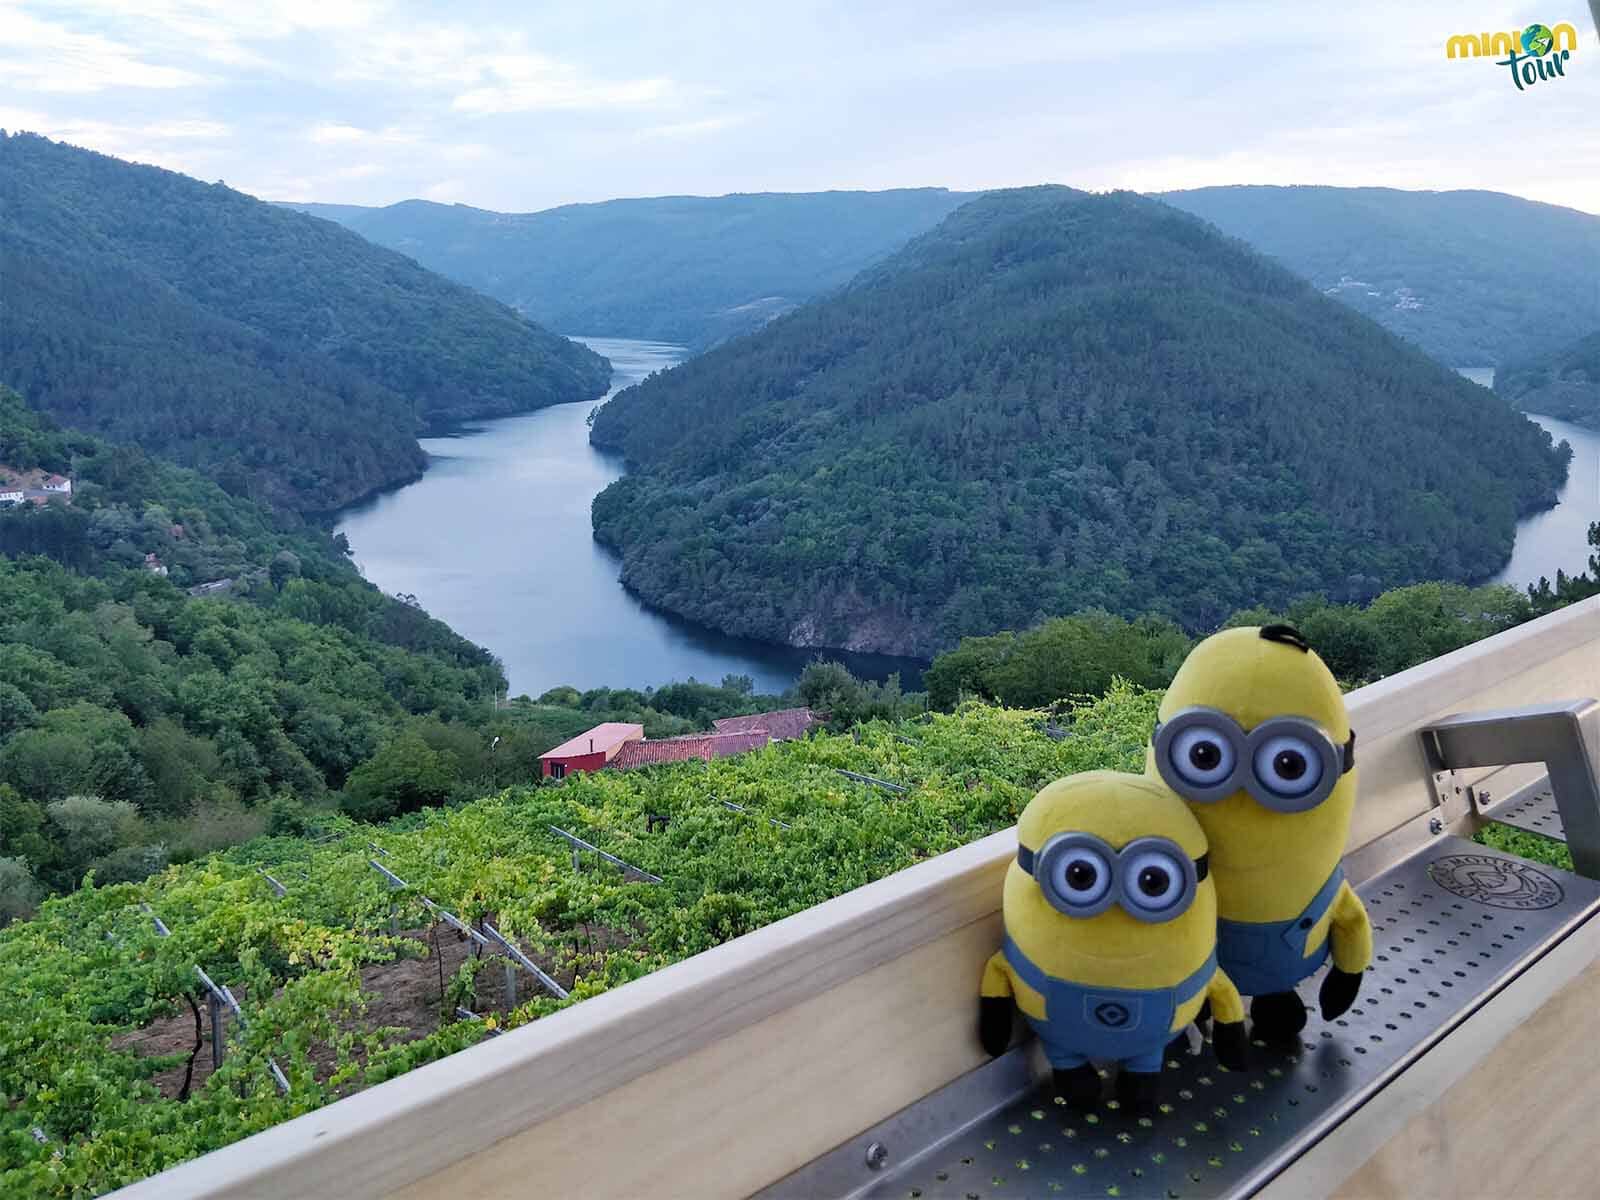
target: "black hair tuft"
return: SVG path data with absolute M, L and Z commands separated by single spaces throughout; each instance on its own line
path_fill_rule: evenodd
M 1276 642 L 1292 646 L 1304 652 L 1310 653 L 1311 648 L 1303 635 L 1291 626 L 1284 624 L 1274 624 L 1265 626 L 1260 629 L 1260 637 L 1265 640 Z

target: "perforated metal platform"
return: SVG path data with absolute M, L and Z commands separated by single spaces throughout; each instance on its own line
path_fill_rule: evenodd
M 1483 815 L 1495 821 L 1561 841 L 1567 840 L 1565 830 L 1548 777 L 1542 777 L 1518 791 L 1502 803 L 1481 810 Z
M 1083 1114 L 1061 1105 L 1030 1064 L 1030 1046 L 1017 1048 L 823 1156 L 762 1193 L 763 1198 L 869 1197 L 873 1200 L 1005 1200 L 1023 1197 L 1155 1197 L 1175 1200 L 1248 1195 L 1272 1177 L 1600 905 L 1600 884 L 1445 836 L 1360 888 L 1374 925 L 1375 959 L 1351 1012 L 1327 1025 L 1315 1013 L 1316 975 L 1301 988 L 1312 1014 L 1298 1054 L 1254 1046 L 1251 1070 L 1234 1074 L 1218 1067 L 1209 1049 L 1168 1060 L 1162 1109 L 1153 1118 L 1135 1119 L 1110 1102 Z

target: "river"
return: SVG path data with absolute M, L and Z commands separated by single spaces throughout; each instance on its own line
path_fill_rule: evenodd
M 366 577 L 389 593 L 413 593 L 429 612 L 502 658 L 513 694 L 537 695 L 556 685 L 650 687 L 688 678 L 717 683 L 725 674 L 749 674 L 762 692 L 784 692 L 815 653 L 726 636 L 648 608 L 619 585 L 617 558 L 593 541 L 590 522 L 591 498 L 622 474 L 622 462 L 589 446 L 586 419 L 593 405 L 585 401 L 484 423 L 453 437 L 422 440 L 431 461 L 422 479 L 342 513 L 338 523 Z M 1561 568 L 1573 574 L 1587 567 L 1587 524 L 1600 518 L 1600 434 L 1546 417 L 1531 418 L 1575 448 L 1569 478 L 1556 507 L 1521 522 L 1511 560 L 1495 581 L 1521 587 Z M 580 339 L 613 362 L 612 394 L 683 359 L 681 346 L 588 336 Z M 920 686 L 920 665 L 911 660 L 830 652 L 863 678 L 881 679 L 898 670 L 907 688 Z M 1493 369 L 1461 368 L 1462 375 L 1491 387 Z
M 714 684 L 730 673 L 752 676 L 760 692 L 783 692 L 816 653 L 725 636 L 648 608 L 619 585 L 617 557 L 593 541 L 589 507 L 594 496 L 623 473 L 620 460 L 590 447 L 586 419 L 594 404 L 584 401 L 483 423 L 452 437 L 422 439 L 430 461 L 422 479 L 341 513 L 338 523 L 364 576 L 388 593 L 413 593 L 428 612 L 497 655 L 505 666 L 512 694 L 538 695 L 556 685 L 652 688 L 691 677 Z M 611 360 L 614 370 L 611 394 L 681 360 L 685 351 L 676 345 L 584 336 L 580 340 Z M 898 670 L 907 688 L 920 686 L 920 663 L 884 656 L 828 652 L 862 678 L 881 679 Z
M 1491 582 L 1510 584 L 1520 589 L 1544 576 L 1554 583 L 1557 568 L 1570 575 L 1585 572 L 1590 552 L 1586 539 L 1589 524 L 1600 519 L 1600 432 L 1545 416 L 1528 414 L 1530 419 L 1551 433 L 1556 443 L 1566 439 L 1574 450 L 1567 481 L 1555 507 L 1520 522 L 1511 558 L 1505 568 Z M 1483 386 L 1492 388 L 1494 368 L 1457 368 L 1461 374 Z

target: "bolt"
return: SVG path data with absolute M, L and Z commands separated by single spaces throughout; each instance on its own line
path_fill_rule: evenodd
M 873 1170 L 881 1170 L 887 1162 L 889 1155 L 886 1147 L 881 1142 L 874 1142 L 867 1147 L 865 1158 L 867 1166 Z
M 1438 817 L 1430 818 L 1429 825 L 1430 833 L 1436 835 L 1442 833 L 1444 828 L 1442 821 Z
M 1478 790 L 1477 797 L 1480 804 L 1488 804 L 1492 799 L 1491 795 L 1488 791 Z

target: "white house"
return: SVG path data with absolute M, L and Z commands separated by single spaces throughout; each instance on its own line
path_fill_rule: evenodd
M 8 490 L 0 490 L 0 505 L 12 505 L 19 504 L 24 500 L 25 494 L 23 490 L 19 489 L 10 489 Z
M 45 477 L 41 485 L 43 491 L 70 495 L 72 491 L 72 484 L 70 478 L 59 475 L 52 474 Z

